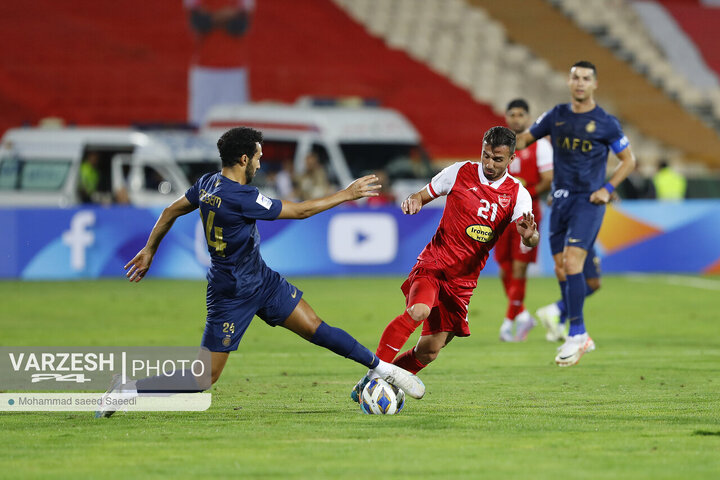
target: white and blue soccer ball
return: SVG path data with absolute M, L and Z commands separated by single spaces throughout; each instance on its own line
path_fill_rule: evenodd
M 387 415 L 392 415 L 398 413 L 403 409 L 405 402 L 405 395 L 403 391 L 390 384 L 384 380 L 378 378 L 372 380 L 367 383 L 362 392 L 360 399 L 361 410 L 366 414 Z

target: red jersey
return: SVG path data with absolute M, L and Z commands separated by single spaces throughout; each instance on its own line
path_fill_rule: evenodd
M 432 264 L 444 273 L 446 280 L 463 287 L 475 287 L 480 271 L 484 268 L 489 252 L 506 227 L 532 208 L 531 197 L 521 183 L 506 172 L 504 176 L 494 182 L 486 180 L 480 163 L 468 162 L 455 163 L 437 174 L 426 187 L 431 197 L 436 198 L 441 195 L 447 195 L 447 200 L 440 223 L 431 241 L 419 255 L 418 261 Z
M 542 138 L 524 149 L 516 151 L 516 159 L 509 165 L 508 170 L 511 175 L 521 182 L 524 187 L 528 190 L 533 200 L 533 212 L 536 218 L 536 223 L 540 223 L 540 203 L 535 188 L 541 178 L 540 173 L 553 169 L 553 152 L 551 144 L 548 140 Z

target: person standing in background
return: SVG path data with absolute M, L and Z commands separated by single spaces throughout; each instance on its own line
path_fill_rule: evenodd
M 679 173 L 672 169 L 667 161 L 661 160 L 658 166 L 658 171 L 653 178 L 653 184 L 656 194 L 657 200 L 669 200 L 673 201 L 684 200 L 687 186 L 687 180 Z
M 499 334 L 499 340 L 509 342 L 525 340 L 529 332 L 534 326 L 536 322 L 524 306 L 528 265 L 536 262 L 538 251 L 536 247 L 530 248 L 524 245 L 521 238 L 515 229 L 507 229 L 498 240 L 494 249 L 494 256 L 500 268 L 500 275 L 508 301 L 508 306 Z M 551 187 L 553 176 L 553 151 L 550 142 L 544 137 L 526 148 L 516 152 L 516 160 L 509 165 L 508 172 L 522 183 L 532 197 L 532 211 L 536 224 L 540 223 L 542 215 L 539 196 Z M 507 106 L 505 116 L 507 126 L 519 135 L 530 126 L 529 105 L 524 99 L 519 98 L 511 101 Z
M 189 72 L 188 107 L 188 120 L 192 123 L 198 125 L 202 124 L 210 108 L 220 104 L 241 104 L 250 102 L 247 41 L 245 37 L 250 27 L 255 6 L 255 0 L 184 0 L 194 40 L 194 50 Z

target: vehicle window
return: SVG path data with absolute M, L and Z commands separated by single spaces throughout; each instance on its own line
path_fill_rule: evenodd
M 317 143 L 313 143 L 311 148 L 311 152 L 316 155 L 319 162 L 324 168 L 327 174 L 329 181 L 334 184 L 338 182 L 336 173 L 334 169 L 330 165 L 329 155 L 325 146 L 321 144 Z
M 145 186 L 145 190 L 156 191 L 162 194 L 169 194 L 175 191 L 175 188 L 165 174 L 160 169 L 150 166 L 144 166 L 143 169 Z
M 263 155 L 261 159 L 261 169 L 266 172 L 272 172 L 279 171 L 282 167 L 284 161 L 288 160 L 292 161 L 294 160 L 297 147 L 297 142 L 291 141 L 285 141 L 265 140 L 262 147 Z
M 269 140 L 265 139 L 262 148 L 263 154 L 261 161 L 261 167 L 252 180 L 252 184 L 262 191 L 265 195 L 275 198 L 284 197 L 277 189 L 276 180 L 277 175 L 281 170 L 290 168 L 291 172 L 297 147 L 297 142 L 293 141 L 285 141 Z
M 20 162 L 15 158 L 5 158 L 0 161 L 0 189 L 13 189 L 20 188 L 18 184 L 20 168 Z
M 343 143 L 341 147 L 353 177 L 357 178 L 381 170 L 385 171 L 391 180 L 400 179 L 430 179 L 434 173 L 430 165 L 427 154 L 418 145 L 408 144 L 380 144 L 374 143 L 357 144 Z
M 219 161 L 207 161 L 200 160 L 196 161 L 179 161 L 178 164 L 188 180 L 189 184 L 193 185 L 200 178 L 207 173 L 213 173 L 218 171 L 221 169 L 221 165 Z
M 41 191 L 51 191 L 61 189 L 69 172 L 71 164 L 71 160 L 63 161 L 36 159 L 5 158 L 0 161 L 0 189 L 17 189 Z

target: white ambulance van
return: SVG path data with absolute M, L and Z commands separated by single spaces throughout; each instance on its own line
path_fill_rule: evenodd
M 27 206 L 68 207 L 85 202 L 104 205 L 117 204 L 131 204 L 141 206 L 166 205 L 184 193 L 195 180 L 208 171 L 216 171 L 221 167 L 215 143 L 191 131 L 144 131 L 127 128 L 16 128 L 7 131 L 0 142 L 0 206 Z M 81 195 L 80 172 L 82 163 L 92 157 L 97 173 L 97 188 L 88 198 Z
M 423 187 L 434 173 L 427 155 L 422 147 L 419 134 L 410 122 L 400 113 L 391 109 L 368 106 L 347 107 L 334 105 L 324 106 L 313 105 L 309 99 L 302 99 L 296 104 L 263 103 L 219 106 L 210 111 L 200 133 L 215 141 L 227 129 L 238 126 L 248 126 L 262 131 L 264 140 L 261 168 L 267 174 L 278 171 L 284 162 L 291 159 L 295 175 L 305 172 L 305 160 L 311 152 L 315 154 L 326 170 L 329 180 L 337 187 L 344 187 L 356 178 L 372 173 L 382 172 L 389 180 L 395 201 L 400 202 L 408 195 Z M 264 185 L 271 190 L 272 185 Z

